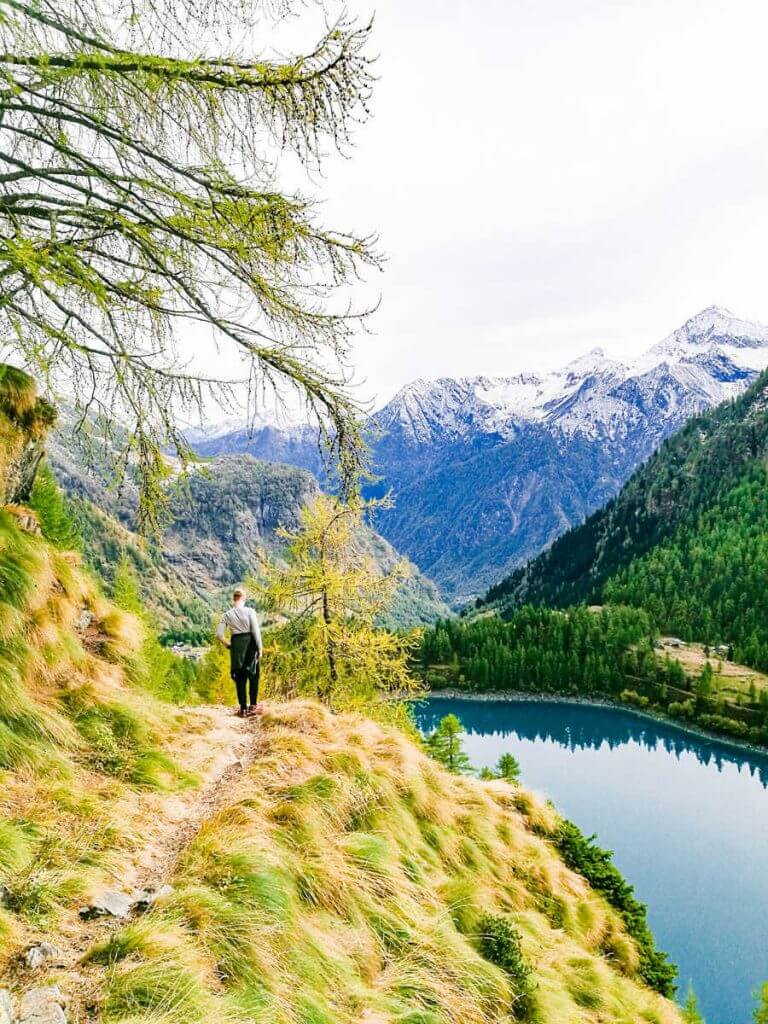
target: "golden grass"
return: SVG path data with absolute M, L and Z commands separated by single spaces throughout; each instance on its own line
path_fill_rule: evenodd
M 105 968 L 101 1021 L 123 1024 L 140 1019 L 165 1024 L 209 1020 L 246 1024 L 493 1024 L 511 1021 L 516 997 L 509 976 L 481 956 L 477 922 L 488 913 L 507 917 L 519 931 L 526 959 L 533 970 L 533 1006 L 528 1019 L 553 1024 L 590 1022 L 678 1024 L 678 1009 L 637 982 L 637 952 L 616 913 L 576 875 L 566 869 L 543 835 L 557 824 L 555 812 L 523 791 L 498 781 L 482 782 L 448 775 L 404 736 L 350 714 L 334 716 L 313 703 L 301 702 L 275 707 L 263 721 L 259 757 L 226 808 L 205 824 L 177 866 L 174 895 L 163 906 L 91 953 Z
M 90 890 L 102 884 L 117 867 L 147 811 L 146 791 L 188 781 L 163 755 L 176 730 L 180 715 L 128 682 L 130 665 L 137 656 L 143 638 L 138 621 L 112 607 L 82 568 L 78 556 L 55 549 L 39 536 L 23 531 L 15 517 L 0 509 L 0 883 L 7 888 L 11 913 L 0 914 L 0 958 L 10 958 L 36 927 L 50 926 L 62 910 L 69 910 Z M 75 628 L 85 611 L 92 617 L 86 629 Z

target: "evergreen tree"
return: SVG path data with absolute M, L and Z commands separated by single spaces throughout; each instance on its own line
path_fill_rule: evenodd
M 83 541 L 75 509 L 57 483 L 50 467 L 44 463 L 37 470 L 31 496 L 30 505 L 37 514 L 43 536 L 53 544 L 63 550 L 81 550 Z
M 281 625 L 270 633 L 271 656 L 265 663 L 269 682 L 278 693 L 309 693 L 332 705 L 371 699 L 382 693 L 406 693 L 416 689 L 409 662 L 419 635 L 397 633 L 378 627 L 408 571 L 406 563 L 400 561 L 384 574 L 357 541 L 367 506 L 322 496 L 301 510 L 299 528 L 279 531 L 286 545 L 278 562 L 264 564 L 262 578 L 253 584 L 257 604 Z
M 712 695 L 714 674 L 711 663 L 707 661 L 701 671 L 696 687 L 697 695 L 707 698 Z
M 140 616 L 143 614 L 143 610 L 138 578 L 135 568 L 127 553 L 123 551 L 115 568 L 112 586 L 112 599 L 115 605 L 124 610 Z
M 699 1011 L 697 998 L 692 987 L 689 987 L 682 1013 L 685 1024 L 705 1024 L 705 1021 Z
M 437 727 L 427 738 L 426 742 L 429 753 L 450 771 L 456 774 L 464 774 L 472 770 L 469 759 L 463 749 L 461 737 L 465 729 L 457 716 L 450 714 L 442 719 Z
M 511 783 L 515 784 L 519 783 L 521 771 L 520 764 L 513 754 L 509 753 L 502 754 L 497 763 L 496 770 L 499 777 Z
M 761 987 L 758 993 L 758 998 L 759 1004 L 755 1010 L 753 1015 L 755 1024 L 768 1024 L 768 983 L 764 983 Z
M 478 678 L 486 679 L 482 666 L 487 664 L 489 689 L 606 696 L 699 722 L 703 728 L 768 746 L 768 689 L 755 689 L 755 701 L 745 693 L 729 699 L 716 693 L 713 666 L 707 661 L 696 680 L 688 677 L 679 661 L 666 656 L 661 660 L 649 640 L 649 618 L 638 608 L 604 606 L 600 611 L 578 606 L 563 610 L 526 607 L 511 612 L 506 619 L 491 615 L 440 622 L 424 634 L 419 661 L 429 686 L 454 685 L 476 688 Z M 432 662 L 432 652 L 448 644 L 452 653 L 439 664 Z

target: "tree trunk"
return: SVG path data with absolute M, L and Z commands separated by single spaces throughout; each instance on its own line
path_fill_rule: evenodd
M 329 684 L 321 692 L 321 697 L 324 702 L 329 704 L 338 679 L 338 673 L 334 645 L 330 635 L 330 631 L 332 620 L 328 599 L 327 590 L 323 590 L 322 607 L 323 618 L 326 628 L 326 654 L 329 672 Z

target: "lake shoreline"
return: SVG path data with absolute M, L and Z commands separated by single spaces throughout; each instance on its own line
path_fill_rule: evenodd
M 628 704 L 606 698 L 593 698 L 575 695 L 571 696 L 546 693 L 532 693 L 524 691 L 490 691 L 482 693 L 468 693 L 460 689 L 442 688 L 438 690 L 429 690 L 423 699 L 438 698 L 473 702 L 546 703 L 596 707 L 624 711 L 648 720 L 669 725 L 698 738 L 768 758 L 768 748 L 714 733 L 663 714 L 663 713 L 640 709 Z
M 648 923 L 659 945 L 680 968 L 679 999 L 691 979 L 707 1019 L 715 1024 L 747 1023 L 754 1008 L 750 996 L 768 975 L 768 955 L 759 938 L 763 934 L 768 897 L 764 882 L 768 861 L 768 848 L 763 841 L 768 821 L 768 763 L 763 752 L 755 753 L 659 717 L 627 706 L 612 697 L 517 692 L 478 694 L 448 686 L 423 694 L 428 699 L 413 707 L 416 722 L 426 734 L 450 712 L 465 722 L 464 750 L 474 766 L 493 766 L 505 752 L 518 757 L 522 770 L 522 785 L 551 800 L 557 809 L 602 847 L 614 851 L 614 863 L 648 909 Z M 718 955 L 722 948 L 740 951 L 732 960 Z

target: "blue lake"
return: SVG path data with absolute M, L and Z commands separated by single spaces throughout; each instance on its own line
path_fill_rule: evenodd
M 466 728 L 465 747 L 474 767 L 491 766 L 508 750 L 520 760 L 524 785 L 546 796 L 587 834 L 596 833 L 601 846 L 614 850 L 616 863 L 648 907 L 649 921 L 658 943 L 680 968 L 679 995 L 682 999 L 691 981 L 708 1024 L 751 1024 L 755 989 L 768 978 L 768 758 L 702 738 L 623 710 L 546 702 L 480 702 L 433 698 L 417 707 L 419 727 L 428 732 L 448 713 L 457 714 Z

